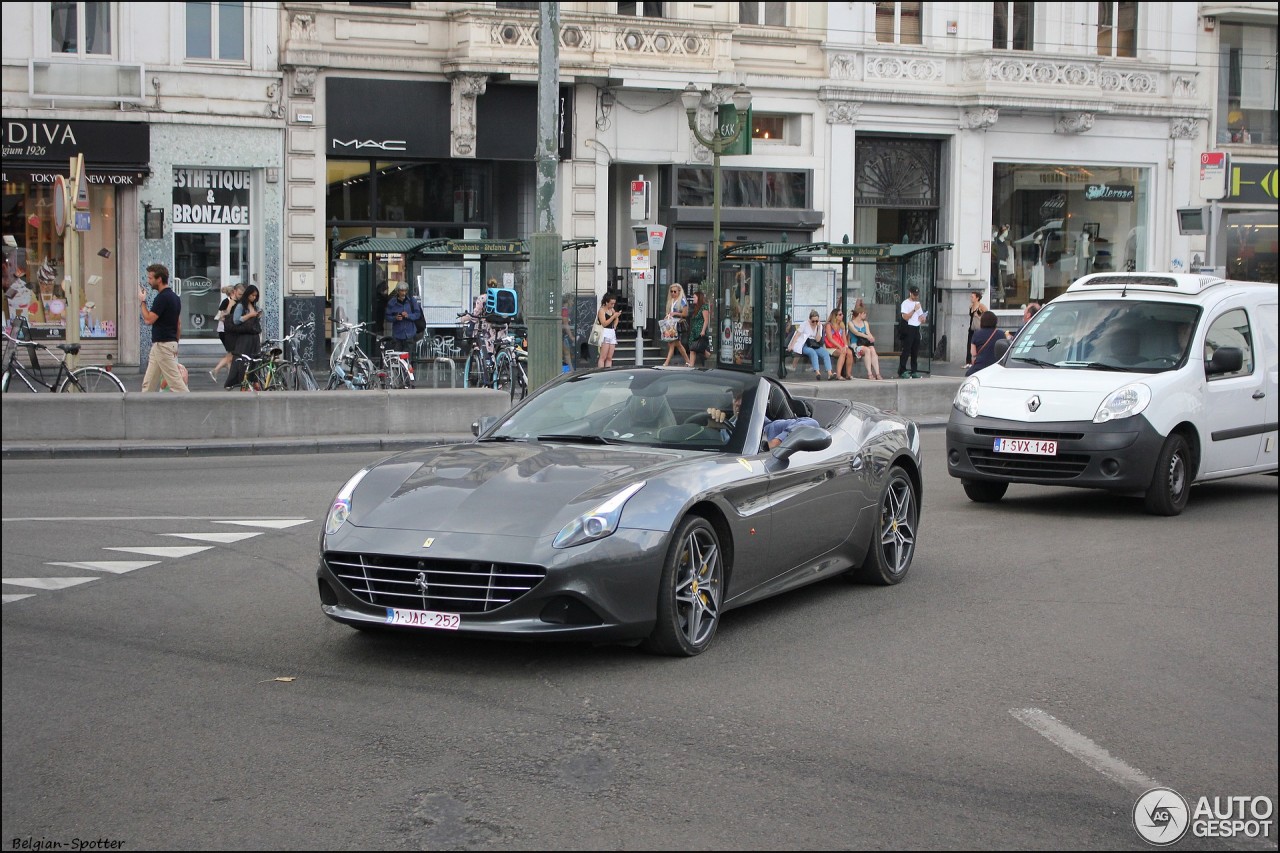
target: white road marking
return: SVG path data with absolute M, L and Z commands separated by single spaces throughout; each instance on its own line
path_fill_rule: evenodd
M 35 594 L 5 594 L 2 596 L 3 604 L 6 604 L 22 600 L 28 598 L 35 597 Z
M 161 546 L 145 547 L 107 547 L 103 549 L 133 553 L 137 553 L 152 556 L 176 558 L 187 556 L 212 549 L 212 546 Z
M 1111 755 L 1108 751 L 1085 736 L 1075 731 L 1043 710 L 1034 708 L 1010 710 L 1013 716 L 1060 748 L 1103 775 L 1117 782 L 1138 796 L 1153 788 L 1165 786 L 1121 760 Z
M 254 532 L 228 532 L 206 533 L 167 533 L 161 535 L 224 544 L 228 544 L 263 535 L 261 531 Z
M 271 528 L 276 529 L 282 529 L 302 524 L 308 523 L 312 519 L 244 519 L 242 520 L 216 520 L 212 523 L 223 524 L 231 524 L 245 526 L 254 526 Z
M 117 574 L 121 574 L 150 566 L 159 564 L 160 561 L 83 561 L 79 562 L 49 562 L 44 565 L 58 566 L 107 572 Z
M 61 577 L 39 578 L 11 578 L 5 577 L 0 579 L 5 584 L 10 584 L 46 590 L 57 590 L 100 579 L 96 577 Z

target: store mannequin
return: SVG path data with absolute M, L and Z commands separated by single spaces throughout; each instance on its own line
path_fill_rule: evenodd
M 1082 276 L 1092 273 L 1093 254 L 1091 234 L 1087 231 L 1082 229 L 1077 239 L 1076 251 L 1077 263 L 1077 275 Z
M 1008 293 L 1016 287 L 1013 244 L 1009 237 L 1010 226 L 1006 224 L 993 233 L 991 297 L 993 306 L 1004 304 Z
M 1033 252 L 1033 262 L 1031 277 L 1029 299 L 1034 300 L 1040 300 L 1044 298 L 1045 269 L 1044 264 L 1045 249 L 1043 243 L 1043 232 L 1037 232 L 1034 237 Z

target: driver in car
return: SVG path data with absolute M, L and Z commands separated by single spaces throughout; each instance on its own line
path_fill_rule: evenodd
M 764 429 L 764 436 L 769 450 L 778 447 L 790 432 L 799 427 L 807 426 L 820 427 L 819 423 L 811 417 L 804 417 L 770 420 L 766 413 Z M 706 410 L 712 424 L 719 428 L 723 440 L 727 443 L 730 435 L 736 425 L 742 402 L 742 392 L 740 389 L 733 393 L 732 413 L 711 406 Z

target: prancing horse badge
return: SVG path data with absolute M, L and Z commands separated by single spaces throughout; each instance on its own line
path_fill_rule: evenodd
M 423 542 L 422 547 L 425 548 L 430 548 L 435 540 L 435 537 L 429 537 Z

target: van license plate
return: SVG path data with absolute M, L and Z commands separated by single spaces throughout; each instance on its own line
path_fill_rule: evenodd
M 1037 440 L 1002 438 L 995 438 L 994 443 L 994 452 L 1001 453 L 1054 456 L 1057 452 L 1057 442 L 1049 440 Z

